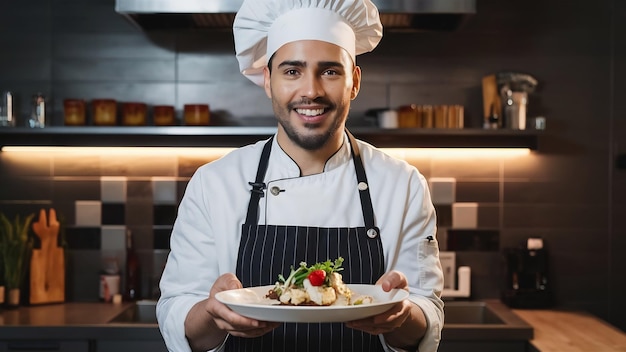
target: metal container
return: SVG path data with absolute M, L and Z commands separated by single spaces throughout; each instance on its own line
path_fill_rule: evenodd
M 528 97 L 526 92 L 513 91 L 509 90 L 506 92 L 504 108 L 504 127 L 509 129 L 518 130 L 526 130 L 526 112 Z

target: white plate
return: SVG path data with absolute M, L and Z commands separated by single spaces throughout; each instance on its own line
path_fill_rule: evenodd
M 406 290 L 394 289 L 385 293 L 380 285 L 347 284 L 347 286 L 357 295 L 371 295 L 374 299 L 374 303 L 352 306 L 297 306 L 279 305 L 277 300 L 270 300 L 264 297 L 274 285 L 263 286 L 224 291 L 215 294 L 216 299 L 241 315 L 263 321 L 284 322 L 345 322 L 364 318 L 385 312 L 395 304 L 407 298 L 409 294 Z

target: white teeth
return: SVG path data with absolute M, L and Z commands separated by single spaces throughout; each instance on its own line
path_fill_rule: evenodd
M 302 115 L 309 116 L 316 116 L 320 115 L 324 113 L 324 109 L 296 109 L 296 112 Z

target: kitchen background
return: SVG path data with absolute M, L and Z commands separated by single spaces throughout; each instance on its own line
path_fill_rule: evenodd
M 499 71 L 510 70 L 530 73 L 540 81 L 539 89 L 529 99 L 529 116 L 545 115 L 548 129 L 541 135 L 539 149 L 527 156 L 491 157 L 420 155 L 407 158 L 427 177 L 453 177 L 456 181 L 456 202 L 478 202 L 478 228 L 471 234 L 495 234 L 496 247 L 459 250 L 456 263 L 472 267 L 472 298 L 499 298 L 502 268 L 499 249 L 518 245 L 527 237 L 543 237 L 549 252 L 552 286 L 559 306 L 586 310 L 626 330 L 626 284 L 623 273 L 626 263 L 626 170 L 616 167 L 616 155 L 626 153 L 626 107 L 621 103 L 626 93 L 626 2 L 615 0 L 581 1 L 522 1 L 479 0 L 477 13 L 461 29 L 451 32 L 387 33 L 376 51 L 358 58 L 363 71 L 362 91 L 353 106 L 350 125 L 368 125 L 365 110 L 381 107 L 395 108 L 407 104 L 459 104 L 465 106 L 465 127 L 480 128 L 482 124 L 481 77 Z M 102 98 L 174 105 L 179 113 L 185 103 L 209 103 L 216 124 L 273 125 L 270 104 L 263 91 L 239 74 L 230 31 L 197 32 L 181 34 L 162 32 L 147 36 L 114 11 L 114 0 L 2 0 L 0 15 L 0 90 L 12 90 L 18 99 L 21 123 L 30 111 L 29 98 L 37 91 L 48 97 L 51 125 L 63 125 L 62 102 L 64 98 Z M 61 153 L 20 154 L 0 152 L 0 210 L 10 215 L 54 207 L 63 218 L 69 247 L 67 301 L 98 300 L 98 279 L 104 256 L 123 256 L 124 227 L 132 229 L 141 262 L 144 297 L 158 297 L 157 282 L 168 251 L 168 235 L 186 183 L 196 167 L 216 157 L 194 153 L 65 154 Z M 438 206 L 442 233 L 450 228 L 450 206 Z M 88 216 L 100 213 L 99 221 Z

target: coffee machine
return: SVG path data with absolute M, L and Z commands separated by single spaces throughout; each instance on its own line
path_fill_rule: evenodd
M 529 94 L 534 92 L 538 85 L 537 79 L 530 74 L 519 72 L 504 71 L 482 77 L 483 112 L 484 116 L 485 128 L 494 129 L 503 129 L 524 130 L 527 126 L 527 106 L 529 98 Z
M 501 293 L 501 300 L 510 307 L 515 308 L 546 308 L 553 305 L 553 299 L 549 277 L 548 266 L 548 255 L 541 238 L 529 238 L 524 245 L 514 248 L 507 248 L 503 250 L 503 257 L 505 272 L 503 282 L 504 286 Z

